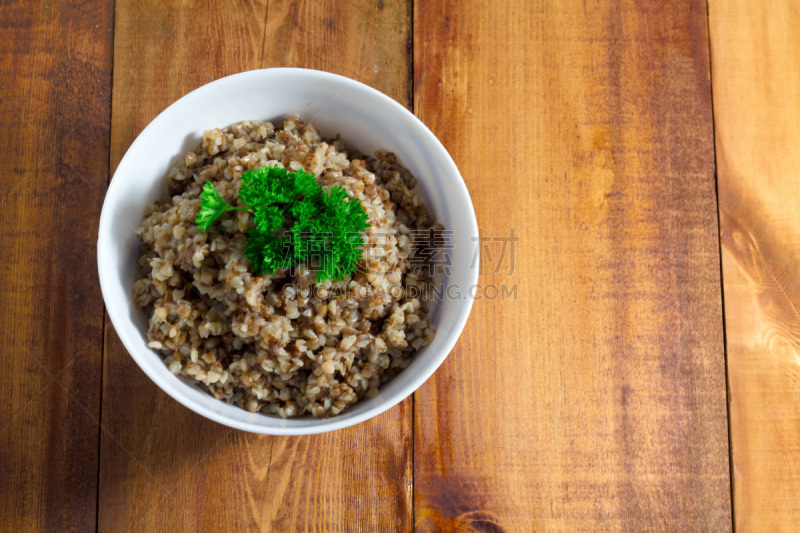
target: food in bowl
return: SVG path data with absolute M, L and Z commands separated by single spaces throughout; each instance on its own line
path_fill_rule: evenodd
M 197 383 L 218 399 L 252 411 L 288 418 L 308 414 L 318 417 L 335 416 L 362 399 L 377 396 L 380 386 L 408 366 L 417 350 L 432 341 L 437 328 L 430 322 L 428 297 L 431 293 L 431 252 L 442 229 L 414 190 L 417 181 L 392 153 L 382 150 L 366 158 L 337 138 L 324 140 L 313 126 L 294 115 L 286 117 L 279 128 L 268 122 L 246 121 L 205 132 L 199 145 L 167 174 L 168 196 L 146 207 L 145 218 L 136 232 L 141 242 L 133 297 L 149 318 L 148 340 L 172 373 Z M 284 170 L 281 176 L 310 173 L 329 198 L 339 187 L 347 193 L 341 205 L 363 210 L 368 226 L 359 234 L 357 263 L 329 273 L 319 258 L 298 262 L 296 254 L 272 269 L 254 263 L 253 238 L 258 216 L 240 204 L 244 179 L 266 166 Z M 213 224 L 198 224 L 198 212 L 212 193 L 228 206 Z M 289 239 L 291 220 L 300 216 L 287 211 L 285 223 L 278 219 L 276 227 Z M 306 200 L 302 193 L 293 200 Z

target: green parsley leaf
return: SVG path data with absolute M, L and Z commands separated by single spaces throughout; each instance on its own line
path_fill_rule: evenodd
M 280 269 L 287 269 L 293 266 L 292 247 L 291 239 L 287 236 L 279 237 L 269 234 L 265 234 L 261 232 L 256 228 L 249 228 L 246 233 L 247 237 L 247 243 L 244 249 L 245 255 L 257 273 L 273 273 Z
M 353 273 L 362 255 L 363 243 L 362 234 L 368 227 L 368 217 L 359 201 L 349 197 L 346 190 L 338 185 L 324 192 L 322 196 L 322 212 L 318 219 L 318 223 L 321 231 L 318 235 L 330 236 L 321 247 L 325 250 L 317 277 L 318 282 L 325 279 L 337 280 L 345 278 Z
M 253 226 L 246 231 L 247 243 L 244 252 L 255 273 L 270 275 L 281 269 L 286 270 L 303 262 L 317 270 L 316 281 L 343 279 L 353 274 L 363 251 L 363 233 L 368 227 L 368 217 L 359 201 L 350 197 L 344 188 L 337 186 L 325 190 L 318 184 L 314 175 L 302 169 L 291 172 L 279 167 L 266 166 L 243 172 L 239 189 L 239 199 L 253 216 Z M 209 182 L 204 186 L 198 225 L 204 232 L 225 211 L 244 208 L 228 206 Z
M 244 208 L 232 206 L 226 203 L 210 181 L 206 181 L 202 188 L 201 199 L 201 207 L 196 218 L 196 223 L 201 230 L 207 232 L 211 225 L 224 213 L 233 210 L 239 210 Z

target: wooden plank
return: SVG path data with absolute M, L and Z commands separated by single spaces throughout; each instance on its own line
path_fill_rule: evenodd
M 96 524 L 96 510 L 103 311 L 102 300 L 96 274 L 95 245 L 100 210 L 106 187 L 110 112 L 113 6 L 107 2 L 37 3 L 13 1 L 0 3 L 0 152 L 6 165 L 0 177 L 2 188 L 0 247 L 4 252 L 0 271 L 0 347 L 5 369 L 0 380 L 0 480 L 0 524 L 7 531 L 93 531 Z
M 735 524 L 737 531 L 793 531 L 800 522 L 800 377 L 800 294 L 797 283 L 797 266 L 800 255 L 800 148 L 800 103 L 798 69 L 800 58 L 800 38 L 795 30 L 800 22 L 800 5 L 784 0 L 763 5 L 736 0 L 727 2 L 709 2 L 716 138 L 730 406 Z
M 412 95 L 411 76 L 411 2 L 398 0 L 353 0 L 345 3 L 332 0 L 269 0 L 262 67 L 298 67 L 324 70 L 356 79 L 383 92 L 405 106 L 410 107 Z
M 477 300 L 465 333 L 446 363 L 415 396 L 415 522 L 421 531 L 487 530 L 542 531 L 723 531 L 731 529 L 725 377 L 706 9 L 705 2 L 549 1 L 523 4 L 508 2 L 448 1 L 414 3 L 415 108 L 453 155 L 470 190 L 479 221 L 487 237 L 508 237 L 512 227 L 519 238 L 512 273 L 509 262 L 499 263 L 500 241 L 486 243 L 494 256 L 483 255 L 482 285 L 517 285 L 518 297 Z
M 109 432 L 102 437 L 99 518 L 102 531 L 140 530 L 145 531 L 217 530 L 222 523 L 226 530 L 288 531 L 301 529 L 330 530 L 358 527 L 365 531 L 410 529 L 411 517 L 412 416 L 410 399 L 371 422 L 325 435 L 297 438 L 277 438 L 251 435 L 229 429 L 196 416 L 167 397 L 135 366 L 108 325 L 104 372 L 103 421 Z M 161 110 L 188 91 L 221 76 L 258 67 L 297 66 L 327 70 L 350 76 L 380 89 L 406 105 L 410 103 L 410 3 L 401 1 L 310 2 L 258 1 L 236 7 L 207 5 L 180 10 L 155 1 L 119 0 L 117 7 L 111 161 L 112 170 L 140 130 Z

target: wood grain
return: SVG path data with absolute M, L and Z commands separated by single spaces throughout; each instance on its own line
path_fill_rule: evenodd
M 95 248 L 98 219 L 106 187 L 110 110 L 112 31 L 113 9 L 108 3 L 76 2 L 33 3 L 14 1 L 0 3 L 0 156 L 6 164 L 1 176 L 0 245 L 4 255 L 0 267 L 0 346 L 5 370 L 0 378 L 0 481 L 0 529 L 11 531 L 94 531 L 96 512 L 103 308 L 96 272 Z
M 800 22 L 800 6 L 790 1 L 771 2 L 768 7 L 736 0 L 728 2 L 710 2 L 709 11 L 713 69 L 716 140 L 730 403 L 735 524 L 737 531 L 795 531 L 800 521 L 800 314 L 800 291 L 797 266 L 800 259 L 800 132 L 800 38 L 796 30 Z
M 731 526 L 724 356 L 706 6 L 703 1 L 633 2 L 544 1 L 536 3 L 416 0 L 414 10 L 415 109 L 453 155 L 470 190 L 480 224 L 488 237 L 519 235 L 513 274 L 507 262 L 496 272 L 500 242 L 491 242 L 492 260 L 484 252 L 481 284 L 518 286 L 518 297 L 477 300 L 465 333 L 444 365 L 415 396 L 415 522 L 420 531 L 727 531 Z
M 379 417 L 354 428 L 314 437 L 278 438 L 251 435 L 229 429 L 196 416 L 167 397 L 137 368 L 108 324 L 103 385 L 103 434 L 101 450 L 99 529 L 103 531 L 139 530 L 143 531 L 234 530 L 282 531 L 359 529 L 365 531 L 408 530 L 411 523 L 412 414 L 410 400 Z M 111 160 L 112 170 L 137 134 L 161 110 L 188 91 L 221 76 L 260 67 L 295 66 L 322 69 L 347 75 L 376 87 L 406 105 L 410 104 L 410 3 L 401 1 L 307 2 L 268 1 L 242 2 L 235 6 L 204 4 L 174 8 L 155 1 L 119 0 L 117 6 Z
M 719 180 L 719 237 L 717 233 L 707 19 L 703 2 L 455 1 L 357 0 L 353 2 L 258 0 L 223 6 L 197 0 L 177 4 L 128 0 L 100 1 L 26 3 L 14 0 L 0 4 L 0 145 L 6 162 L 0 211 L 0 348 L 9 368 L 0 379 L 0 480 L 0 529 L 19 531 L 411 530 L 430 531 L 729 531 L 731 527 L 718 237 L 722 245 L 731 404 L 735 525 L 739 531 L 790 531 L 798 524 L 800 487 L 798 364 L 800 317 L 796 275 L 800 179 L 798 70 L 798 6 L 779 0 L 767 10 L 741 0 L 710 3 Z M 482 285 L 506 285 L 506 298 L 482 292 L 466 331 L 448 361 L 411 401 L 354 428 L 314 437 L 276 438 L 238 433 L 194 415 L 160 392 L 129 358 L 104 315 L 95 270 L 95 234 L 107 178 L 137 134 L 166 106 L 195 87 L 234 72 L 273 65 L 318 68 L 360 79 L 412 107 L 443 141 L 461 169 L 487 237 L 519 236 L 514 265 L 498 265 L 502 242 L 489 242 L 484 250 Z

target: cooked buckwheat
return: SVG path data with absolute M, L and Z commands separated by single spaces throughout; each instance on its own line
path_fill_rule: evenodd
M 169 371 L 199 384 L 217 398 L 251 411 L 291 418 L 307 413 L 317 417 L 334 416 L 361 399 L 376 396 L 379 386 L 408 366 L 416 350 L 432 341 L 436 327 L 429 322 L 425 293 L 431 282 L 427 268 L 414 268 L 420 247 L 430 245 L 441 226 L 435 223 L 421 198 L 412 191 L 417 181 L 389 151 L 379 151 L 368 159 L 347 148 L 340 139 L 324 141 L 311 123 L 304 123 L 296 116 L 288 116 L 280 129 L 268 122 L 246 121 L 206 132 L 195 151 L 189 153 L 167 175 L 169 196 L 146 208 L 145 218 L 136 232 L 141 241 L 139 277 L 134 286 L 135 301 L 149 316 L 148 345 L 162 355 Z M 354 275 L 344 280 L 316 283 L 312 264 L 265 276 L 254 275 L 243 252 L 251 214 L 240 210 L 225 214 L 205 233 L 195 225 L 202 185 L 209 179 L 227 202 L 236 205 L 241 173 L 265 165 L 282 166 L 292 171 L 301 167 L 314 173 L 322 186 L 340 185 L 362 204 L 369 218 L 363 256 Z

